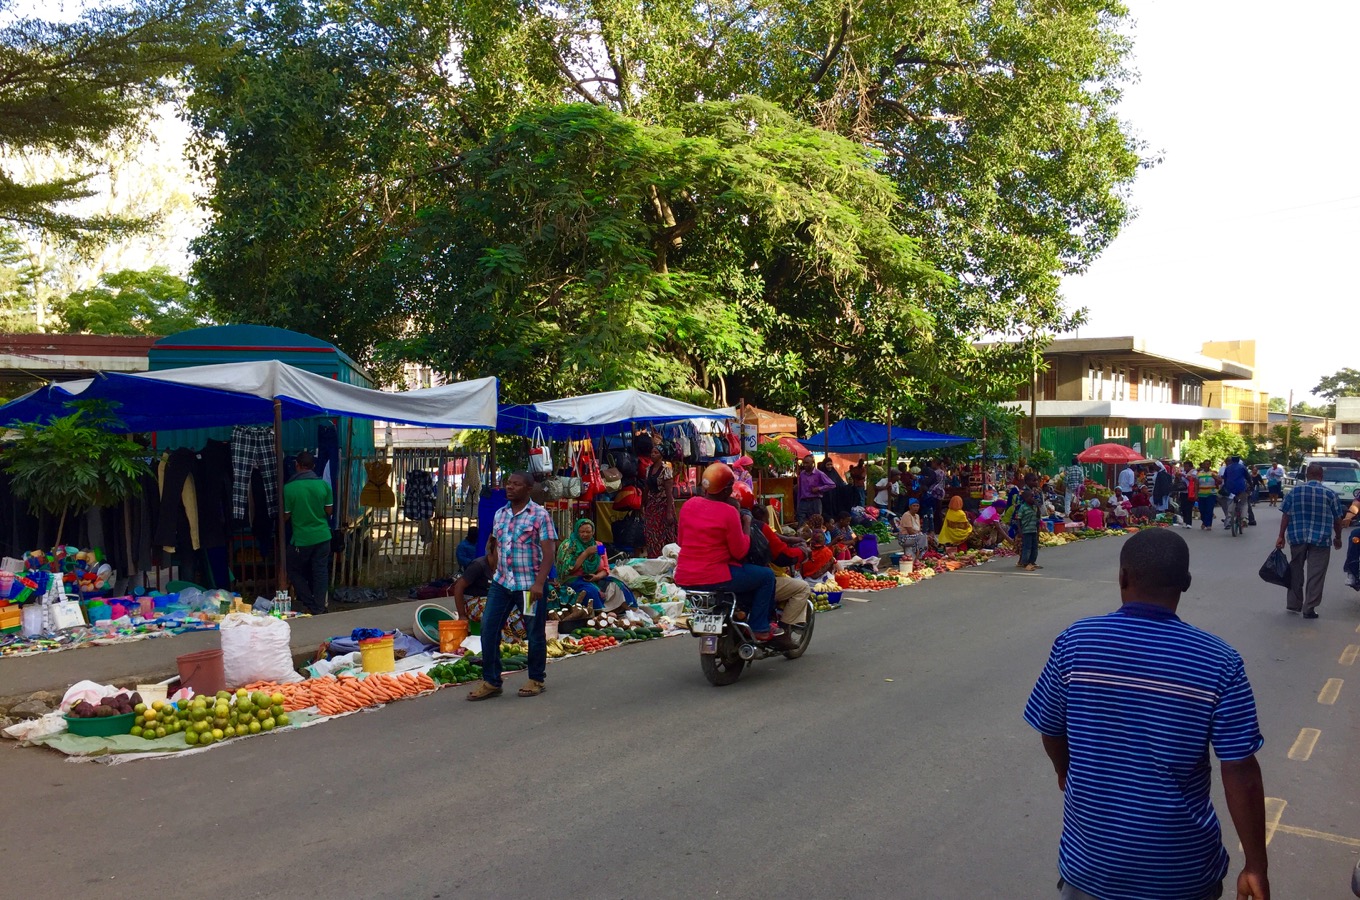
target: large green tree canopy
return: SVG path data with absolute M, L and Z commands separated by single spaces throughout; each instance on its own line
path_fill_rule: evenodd
M 1124 195 L 1139 163 L 1137 147 L 1113 114 L 1125 73 L 1124 8 L 1116 2 L 800 2 L 748 0 L 643 5 L 615 0 L 398 2 L 253 0 L 231 37 L 238 52 L 195 77 L 194 119 L 215 187 L 196 272 L 220 315 L 313 330 L 367 361 L 428 358 L 458 377 L 497 373 L 517 400 L 626 385 L 759 398 L 811 417 L 814 405 L 870 416 L 891 411 L 947 425 L 946 412 L 1006 395 L 1031 363 L 1024 353 L 971 347 L 976 337 L 1061 332 L 1074 322 L 1057 295 L 1060 276 L 1088 266 L 1129 216 Z

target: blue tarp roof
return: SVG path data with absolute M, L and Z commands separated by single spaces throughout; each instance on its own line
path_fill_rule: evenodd
M 632 424 L 661 424 L 697 419 L 732 419 L 732 412 L 724 410 L 712 410 L 638 390 L 621 390 L 531 404 L 500 406 L 497 420 L 497 432 L 530 436 L 539 428 L 546 439 L 562 441 L 587 437 L 595 439 L 628 431 Z
M 883 424 L 851 419 L 846 419 L 833 424 L 825 431 L 804 439 L 802 443 L 815 453 L 829 447 L 830 451 L 846 453 L 870 453 L 882 450 L 891 444 L 897 451 L 906 452 L 932 449 L 969 443 L 974 439 L 961 436 L 936 433 L 901 427 L 889 427 Z

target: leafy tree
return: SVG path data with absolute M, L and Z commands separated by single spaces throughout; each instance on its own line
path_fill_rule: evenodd
M 1287 406 L 1287 401 L 1285 397 L 1277 396 L 1271 396 L 1268 400 L 1268 410 L 1271 412 L 1286 412 Z
M 1302 424 L 1296 421 L 1287 426 L 1283 423 L 1273 426 L 1269 433 L 1274 457 L 1281 458 L 1286 469 L 1294 470 L 1300 466 L 1304 456 L 1316 453 L 1320 445 L 1319 439 L 1313 434 L 1303 435 Z M 1285 450 L 1287 444 L 1288 448 L 1287 456 Z
M 119 335 L 166 335 L 205 324 L 206 320 L 189 284 L 163 267 L 154 267 L 146 271 L 125 270 L 105 275 L 95 287 L 72 293 L 56 307 L 66 332 Z
M 1325 398 L 1333 402 L 1341 397 L 1353 397 L 1360 396 L 1360 370 L 1352 368 L 1343 368 L 1337 372 L 1322 378 L 1318 384 L 1312 389 L 1312 393 Z
M 76 402 L 72 413 L 45 424 L 13 423 L 9 426 L 17 435 L 0 451 L 0 464 L 11 477 L 15 494 L 26 501 L 34 514 L 46 512 L 59 517 L 56 543 L 61 544 L 67 513 L 82 513 L 89 508 L 113 506 L 140 492 L 140 477 L 150 471 L 143 459 L 145 448 L 119 433 L 123 428 L 108 404 Z
M 824 402 L 838 415 L 906 417 L 933 424 L 961 401 L 1002 399 L 1032 370 L 1039 341 L 975 351 L 972 341 L 984 333 L 1031 336 L 1063 331 L 1081 319 L 1058 301 L 1059 278 L 1087 267 L 1129 216 L 1124 194 L 1140 162 L 1137 148 L 1113 113 L 1124 80 L 1123 6 L 1110 0 L 1041 5 L 950 0 L 846 5 L 740 0 L 661 6 L 497 0 L 440 4 L 251 0 L 230 35 L 238 53 L 195 75 L 194 112 L 204 166 L 213 178 L 212 225 L 197 246 L 196 276 L 222 316 L 318 332 L 364 361 L 429 360 L 457 377 L 507 372 L 509 395 L 527 399 L 639 383 L 730 400 L 739 393 L 818 421 Z M 854 259 L 855 251 L 901 245 L 951 278 L 894 278 L 891 258 Z M 757 226 L 744 235 L 719 185 Z M 524 133 L 530 121 L 553 128 L 557 144 Z M 892 183 L 869 184 L 862 159 L 872 149 L 872 167 Z M 808 214 L 813 196 L 833 200 L 832 214 Z M 593 119 L 565 102 L 585 104 L 616 119 Z M 732 105 L 753 113 L 745 134 Z M 472 224 L 491 225 L 504 248 Z M 515 160 L 511 147 L 545 155 Z M 872 228 L 854 216 L 873 209 Z
M 184 71 L 219 52 L 216 0 L 131 0 L 125 5 L 90 8 L 76 21 L 45 20 L 16 13 L 14 0 L 0 0 L 0 13 L 8 21 L 0 30 L 0 151 L 7 155 L 54 154 L 88 162 L 107 141 L 137 135 L 151 109 L 177 97 Z M 113 215 L 79 215 L 65 205 L 92 195 L 88 182 L 93 172 L 88 170 L 25 181 L 0 170 L 0 224 L 49 232 L 68 240 L 122 234 L 146 224 L 133 218 Z
M 1190 460 L 1197 465 L 1206 460 L 1216 467 L 1222 464 L 1228 457 L 1236 455 L 1246 459 L 1250 448 L 1243 436 L 1227 428 L 1206 426 L 1199 437 L 1183 442 L 1181 452 L 1181 458 Z

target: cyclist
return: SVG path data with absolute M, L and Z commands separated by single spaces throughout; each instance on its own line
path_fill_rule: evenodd
M 1225 508 L 1225 516 L 1235 516 L 1240 528 L 1244 528 L 1247 523 L 1247 508 L 1250 486 L 1250 475 L 1247 468 L 1238 456 L 1230 456 L 1223 472 L 1223 486 L 1227 492 L 1227 502 Z

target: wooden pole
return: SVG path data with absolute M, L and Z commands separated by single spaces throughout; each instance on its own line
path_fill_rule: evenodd
M 824 454 L 829 455 L 829 406 L 824 404 Z
M 1289 467 L 1289 461 L 1292 432 L 1292 420 L 1293 392 L 1291 388 L 1288 401 L 1285 440 L 1284 464 Z
M 274 449 L 276 460 L 276 480 L 278 509 L 276 519 L 276 583 L 279 590 L 286 590 L 289 586 L 286 569 L 286 542 L 283 504 L 284 484 L 284 467 L 282 433 L 282 415 L 281 400 L 275 398 L 274 403 Z
M 1031 459 L 1038 448 L 1037 409 L 1037 396 L 1039 381 L 1039 363 L 1036 357 L 1032 364 L 1030 418 L 1030 445 Z

